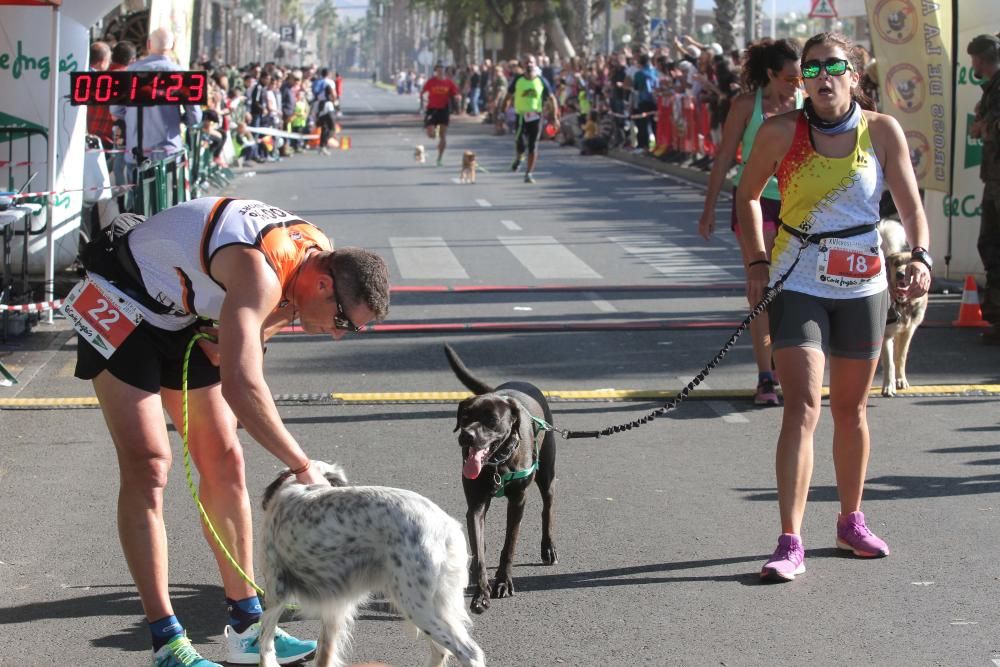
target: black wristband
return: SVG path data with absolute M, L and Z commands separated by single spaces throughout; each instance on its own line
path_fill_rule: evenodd
M 765 264 L 769 266 L 771 264 L 769 260 L 765 259 L 761 259 L 750 262 L 747 266 L 748 269 L 756 265 L 761 264 Z

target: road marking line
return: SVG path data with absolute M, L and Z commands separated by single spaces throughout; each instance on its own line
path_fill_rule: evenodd
M 583 295 L 591 301 L 599 311 L 609 313 L 614 312 L 618 312 L 618 309 L 612 304 L 606 300 L 599 297 L 597 293 L 593 292 L 585 292 Z
M 451 251 L 442 237 L 390 237 L 390 244 L 402 279 L 468 279 L 468 275 L 455 255 Z
M 460 181 L 461 180 L 457 177 L 452 177 L 451 180 L 454 184 L 461 184 Z
M 567 248 L 551 236 L 534 236 L 514 237 L 500 236 L 499 240 L 511 253 L 535 278 L 544 279 L 600 279 L 601 275 L 596 272 Z
M 508 230 L 513 231 L 522 231 L 522 228 L 515 222 L 511 220 L 500 220 L 501 224 L 505 226 Z
M 749 420 L 741 414 L 737 412 L 731 403 L 724 401 L 713 401 L 708 404 L 722 419 L 725 423 L 740 424 L 749 423 Z
M 481 207 L 485 208 L 492 207 L 492 204 L 488 201 L 484 199 L 475 199 L 476 203 Z
M 721 266 L 710 259 L 713 255 L 720 259 L 724 257 L 731 261 L 734 255 L 728 248 L 689 248 L 665 244 L 662 238 L 648 234 L 608 237 L 610 241 L 618 245 L 627 253 L 640 259 L 660 273 L 681 278 L 678 282 L 689 282 L 695 284 L 708 284 L 714 281 L 729 281 L 736 277 L 742 278 L 742 273 L 728 267 Z M 742 265 L 733 263 L 734 268 Z

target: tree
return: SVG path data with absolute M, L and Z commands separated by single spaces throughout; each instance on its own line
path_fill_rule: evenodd
M 735 0 L 715 0 L 715 5 L 716 27 L 715 32 L 718 42 L 726 53 L 735 48 L 734 24 L 737 13 L 737 4 Z
M 629 0 L 629 17 L 632 30 L 632 43 L 635 48 L 646 50 L 649 48 L 650 36 L 649 30 L 652 11 L 652 0 Z

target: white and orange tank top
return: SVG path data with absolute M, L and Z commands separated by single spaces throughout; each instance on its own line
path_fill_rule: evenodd
M 879 203 L 884 187 L 883 171 L 872 145 L 867 118 L 863 111 L 857 129 L 855 149 L 845 157 L 833 158 L 820 155 L 811 144 L 809 125 L 804 113 L 799 112 L 793 142 L 776 171 L 781 199 L 780 219 L 786 225 L 805 233 L 827 233 L 879 222 Z M 803 251 L 799 263 L 786 280 L 784 289 L 826 298 L 857 298 L 879 293 L 887 288 L 879 234 L 875 229 L 846 239 L 829 241 L 840 250 L 857 248 L 859 261 L 873 267 L 877 258 L 879 270 L 859 280 L 831 281 L 827 270 L 827 249 L 819 243 L 809 243 Z M 784 274 L 797 256 L 802 241 L 780 227 L 771 256 L 771 285 Z M 842 257 L 854 261 L 855 257 L 841 251 Z
M 331 242 L 321 230 L 293 214 L 260 201 L 212 197 L 206 197 L 183 203 L 158 213 L 132 230 L 128 237 L 128 248 L 138 268 L 148 295 L 169 309 L 167 314 L 154 313 L 137 303 L 148 323 L 163 329 L 175 331 L 184 328 L 199 316 L 219 320 L 226 289 L 211 276 L 209 268 L 216 251 L 232 245 L 243 245 L 260 251 L 286 291 L 303 258 L 313 248 L 325 251 L 332 250 Z M 111 286 L 99 276 L 91 276 L 104 287 Z

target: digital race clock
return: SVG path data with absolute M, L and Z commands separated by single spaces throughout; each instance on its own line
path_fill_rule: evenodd
M 71 72 L 71 88 L 70 99 L 72 105 L 107 105 L 140 106 L 189 104 L 203 104 L 206 99 L 206 73 L 202 71 L 138 71 L 119 70 L 101 72 L 95 71 Z

